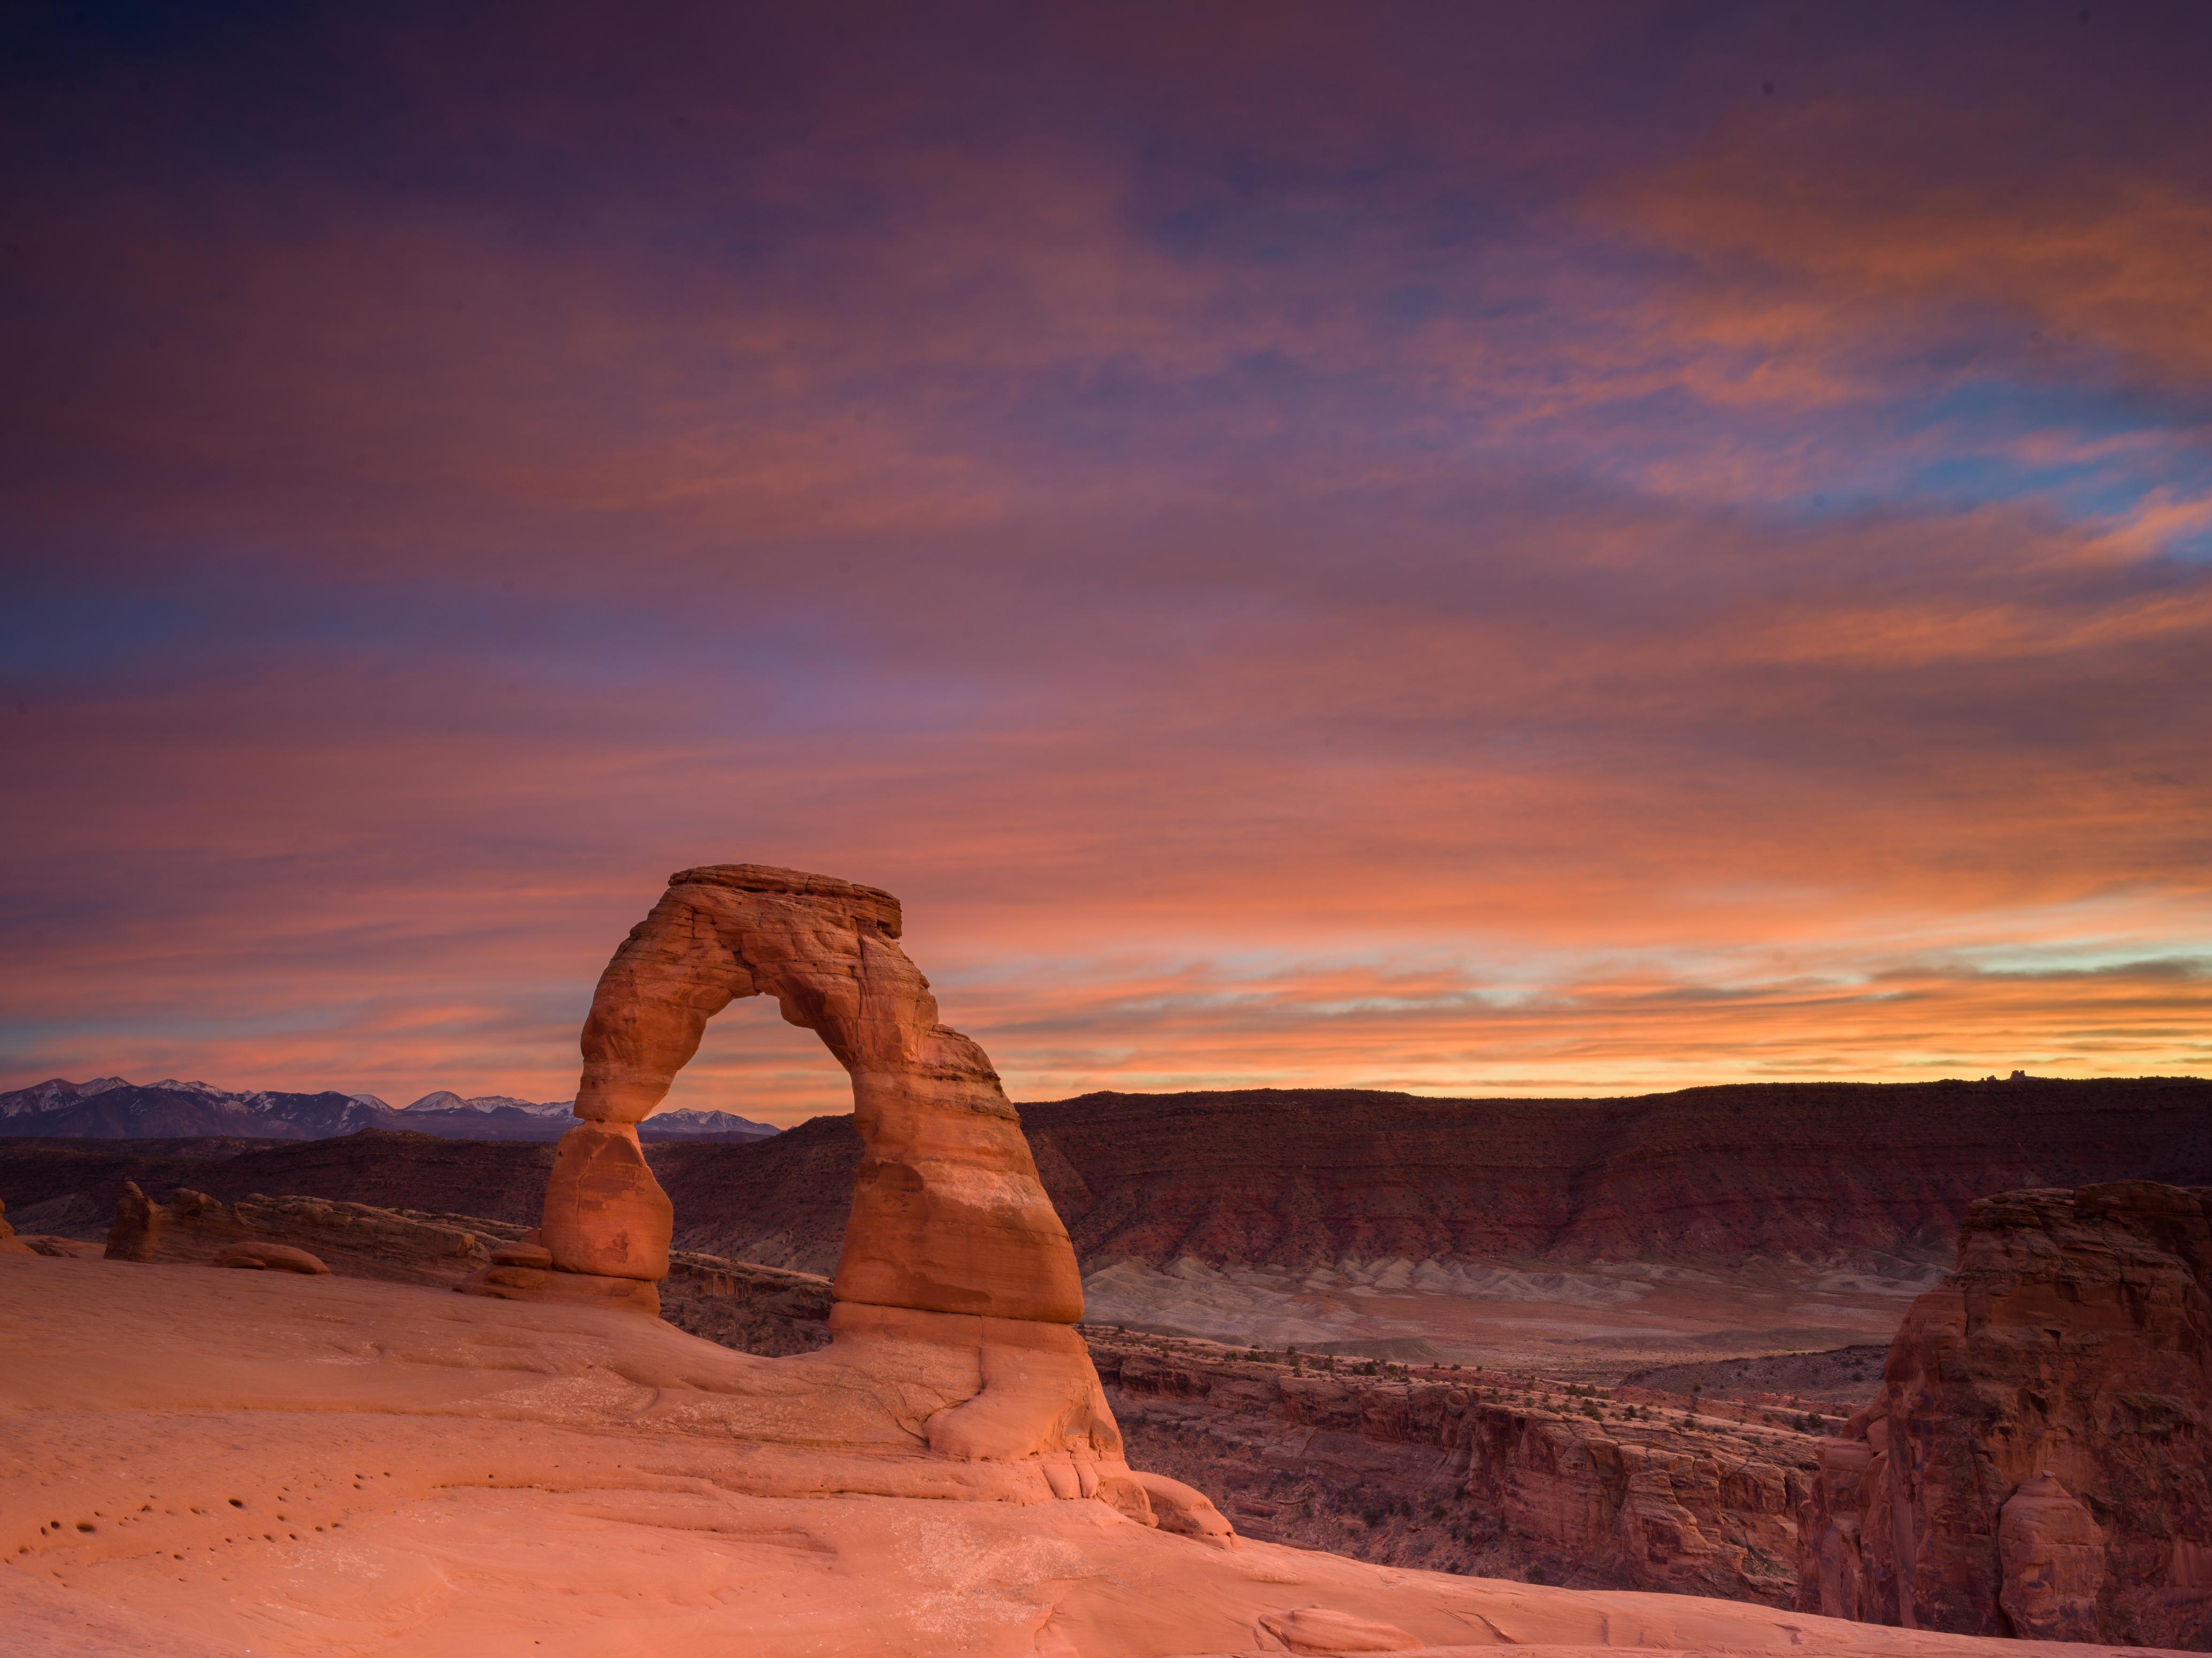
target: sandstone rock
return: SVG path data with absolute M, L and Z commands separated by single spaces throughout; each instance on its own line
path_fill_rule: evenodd
M 151 1202 L 135 1181 L 126 1181 L 125 1193 L 118 1202 L 115 1219 L 106 1246 L 106 1257 L 112 1260 L 146 1260 L 155 1258 L 167 1218 L 164 1211 Z
M 1398 1627 L 1354 1614 L 1316 1606 L 1266 1614 L 1255 1620 L 1255 1644 L 1260 1650 L 1307 1655 L 1326 1655 L 1406 1652 L 1421 1648 L 1427 1643 Z
M 1998 1600 L 2016 1636 L 2025 1638 L 2078 1642 L 2095 1640 L 2098 1627 L 2097 1597 L 2105 1570 L 2104 1536 L 2086 1507 L 2071 1497 L 2058 1480 L 2045 1473 L 2023 1483 L 2005 1503 L 2000 1513 L 1998 1546 L 2002 1585 Z
M 658 1314 L 657 1284 L 670 1274 L 672 1208 L 647 1165 L 634 1126 L 662 1100 L 677 1071 L 696 1052 L 706 1020 L 738 995 L 774 994 L 787 1020 L 816 1031 L 851 1075 L 863 1151 L 827 1324 L 832 1342 L 761 1385 L 788 1421 L 848 1419 L 865 1399 L 888 1399 L 900 1432 L 947 1462 L 1009 1465 L 985 1483 L 1028 1501 L 1101 1499 L 1127 1515 L 1218 1546 L 1234 1546 L 1234 1530 L 1202 1494 L 1174 1480 L 1133 1475 L 1085 1342 L 1071 1327 L 1083 1306 L 1074 1255 L 997 1077 L 976 1044 L 940 1023 L 926 981 L 898 948 L 899 906 L 888 894 L 822 877 L 744 865 L 682 871 L 603 973 L 580 1039 L 585 1062 L 573 1128 L 556 1148 L 539 1229 L 525 1248 L 510 1237 L 460 1289 L 483 1298 L 561 1302 Z M 712 1290 L 737 1276 L 708 1266 L 685 1277 Z M 947 1476 L 908 1473 L 907 1485 L 936 1489 Z
M 839 1302 L 830 1310 L 830 1328 L 850 1362 L 894 1374 L 901 1366 L 883 1350 L 905 1345 L 950 1349 L 973 1364 L 976 1384 L 961 1401 L 927 1417 L 922 1429 L 933 1451 L 966 1461 L 1015 1460 L 1035 1456 L 1072 1457 L 1094 1463 L 1121 1459 L 1123 1444 L 1083 1339 L 1068 1326 Z
M 501 1299 L 552 1302 L 622 1309 L 658 1317 L 662 1307 L 656 1285 L 651 1280 L 585 1272 L 547 1270 L 521 1266 L 491 1266 L 455 1288 L 465 1293 Z
M 663 1099 L 678 1070 L 695 1054 L 707 1020 L 736 997 L 771 994 L 788 1022 L 816 1031 L 853 1078 L 857 1127 L 865 1146 L 835 1284 L 840 1301 L 1066 1324 L 1081 1315 L 1081 1284 L 1066 1231 L 1044 1193 L 1018 1118 L 981 1049 L 940 1022 L 927 981 L 899 948 L 900 906 L 889 894 L 823 876 L 738 864 L 682 871 L 603 973 L 580 1039 L 585 1061 L 575 1110 L 586 1121 L 622 1126 L 639 1121 Z M 549 1211 L 545 1241 L 562 1267 L 598 1271 L 579 1232 Z
M 1825 1457 L 1802 1518 L 1799 1603 L 1805 1609 L 1916 1628 L 2202 1649 L 2212 1643 L 2212 1586 L 2202 1582 L 2197 1563 L 2212 1524 L 2212 1193 L 2139 1181 L 1993 1197 L 1970 1211 L 1953 1279 L 1916 1301 L 1890 1351 L 1881 1394 L 1847 1427 L 1851 1442 Z
M 332 1273 L 404 1282 L 450 1284 L 484 1261 L 489 1241 L 520 1229 L 494 1221 L 404 1214 L 367 1206 L 311 1197 L 250 1194 L 233 1204 L 181 1187 L 157 1203 L 132 1184 L 125 1190 L 106 1250 L 108 1259 L 160 1261 L 211 1261 L 234 1250 L 243 1253 L 283 1248 L 315 1260 Z
M 256 1274 L 0 1259 L 9 1345 L 38 1362 L 0 1363 L 0 1518 L 11 1564 L 0 1576 L 9 1652 L 106 1658 L 175 1653 L 307 1658 L 367 1648 L 440 1658 L 495 1652 L 653 1653 L 659 1658 L 795 1658 L 823 1653 L 1024 1658 L 1391 1649 L 1473 1658 L 1510 1646 L 1543 1658 L 1617 1658 L 1636 1650 L 1841 1658 L 2005 1658 L 2027 1650 L 1674 1594 L 1589 1592 L 1382 1567 L 1323 1552 L 1251 1542 L 1232 1554 L 1054 1492 L 1039 1463 L 957 1461 L 923 1451 L 916 1424 L 974 1388 L 973 1357 L 929 1342 L 831 1349 L 774 1362 L 717 1349 L 651 1319 L 577 1306 L 521 1305 L 338 1276 L 303 1294 Z
M 634 1126 L 587 1121 L 569 1132 L 559 1144 L 545 1201 L 542 1234 L 553 1263 L 567 1271 L 657 1282 L 666 1274 L 673 1209 L 647 1165 Z
M 229 1245 L 216 1254 L 211 1264 L 220 1267 L 279 1271 L 307 1275 L 329 1275 L 331 1270 L 319 1258 L 305 1250 L 279 1243 L 254 1241 L 245 1241 Z
M 1220 1547 L 1236 1547 L 1237 1540 L 1232 1527 L 1209 1498 L 1194 1488 L 1163 1474 L 1133 1470 L 1129 1476 L 1143 1489 L 1159 1528 L 1171 1533 L 1194 1537 Z
M 1146 1527 L 1157 1527 L 1158 1523 L 1148 1494 L 1142 1485 L 1126 1473 L 1109 1473 L 1099 1479 L 1093 1493 L 1097 1499 L 1129 1519 Z
M 1131 1459 L 1206 1490 L 1246 1536 L 1352 1553 L 1382 1563 L 1487 1576 L 1519 1576 L 1534 1567 L 1554 1582 L 1710 1594 L 1787 1607 L 1796 1595 L 1797 1513 L 1814 1476 L 1817 1440 L 1781 1423 L 1684 1424 L 1686 1399 L 1673 1400 L 1665 1420 L 1654 1420 L 1648 1403 L 1632 1424 L 1612 1400 L 1607 1420 L 1499 1400 L 1494 1374 L 1483 1389 L 1434 1380 L 1293 1370 L 1196 1341 L 1163 1342 L 1092 1328 L 1085 1333 Z

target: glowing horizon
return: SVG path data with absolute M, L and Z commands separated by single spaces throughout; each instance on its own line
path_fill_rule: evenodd
M 1111 1089 L 1363 1085 L 1451 1096 L 1628 1094 L 1727 1081 L 2206 1073 L 2212 1033 L 2212 125 L 2202 118 L 2203 9 L 1936 6 L 1802 17 L 1656 3 L 1506 18 L 1443 8 L 716 12 L 639 24 L 583 8 L 100 19 L 27 29 L 3 73 L 20 208 L 5 258 L 7 656 L 0 1087 L 118 1073 L 254 1088 L 568 1097 L 591 985 L 672 869 L 720 860 L 788 864 L 890 889 L 948 1022 L 981 1042 L 1020 1100 Z M 830 1056 L 757 1003 L 725 1014 L 669 1102 L 787 1124 L 848 1102 Z

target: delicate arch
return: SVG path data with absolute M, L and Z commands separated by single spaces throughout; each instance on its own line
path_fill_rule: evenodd
M 584 1066 L 575 1109 L 583 1124 L 563 1142 L 549 1194 L 543 1237 L 556 1265 L 574 1272 L 657 1278 L 665 1272 L 669 1219 L 660 1219 L 657 1252 L 647 1232 L 666 1204 L 636 1147 L 635 1126 L 657 1106 L 699 1045 L 707 1021 L 739 996 L 773 995 L 786 1021 L 816 1032 L 853 1078 L 856 1126 L 866 1147 L 834 1289 L 840 1302 L 1065 1323 L 1081 1316 L 1081 1285 L 1068 1236 L 1042 1189 L 1015 1112 L 981 1047 L 941 1023 L 927 981 L 902 950 L 899 901 L 878 889 L 762 865 L 723 865 L 681 871 L 602 973 L 581 1036 Z

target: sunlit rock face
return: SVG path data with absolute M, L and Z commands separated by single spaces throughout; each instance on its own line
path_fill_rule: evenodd
M 1882 1394 L 1828 1447 L 1801 1527 L 1800 1606 L 1834 1615 L 1950 1632 L 2203 1649 L 2212 1643 L 2212 1192 L 2138 1181 L 2009 1193 L 1976 1204 L 1962 1232 L 1958 1272 L 1915 1303 L 1889 1353 Z
M 1066 1324 L 1081 1315 L 1080 1279 L 1066 1231 L 1042 1188 L 1018 1118 L 981 1048 L 941 1023 L 927 981 L 899 947 L 901 906 L 889 893 L 821 876 L 759 865 L 726 865 L 682 871 L 602 974 L 581 1037 L 584 1066 L 575 1110 L 586 1121 L 561 1145 L 544 1232 L 556 1267 L 573 1272 L 653 1279 L 665 1272 L 670 1208 L 640 1157 L 623 1157 L 620 1141 L 664 1099 L 678 1072 L 696 1053 L 707 1021 L 736 998 L 772 995 L 787 1022 L 815 1031 L 854 1079 L 856 1126 L 866 1147 L 835 1284 L 841 1303 Z
M 1043 1188 L 1018 1117 L 981 1048 L 941 1023 L 927 981 L 899 947 L 901 907 L 890 894 L 830 878 L 766 866 L 732 864 L 681 871 L 602 973 L 581 1036 L 584 1066 L 575 1108 L 581 1122 L 558 1145 L 538 1239 L 549 1263 L 494 1262 L 465 1288 L 509 1299 L 586 1300 L 657 1312 L 656 1283 L 668 1272 L 673 1212 L 638 1147 L 635 1126 L 661 1102 L 714 1015 L 739 996 L 772 995 L 787 1021 L 816 1032 L 852 1077 L 862 1154 L 836 1278 L 830 1324 L 836 1363 L 884 1375 L 921 1370 L 966 1379 L 921 1430 L 933 1452 L 969 1461 L 1038 1459 L 1055 1495 L 1085 1498 L 1119 1491 L 1152 1522 L 1223 1540 L 1232 1534 L 1202 1496 L 1127 1470 L 1121 1436 L 1075 1322 L 1083 1312 L 1080 1278 L 1067 1234 Z

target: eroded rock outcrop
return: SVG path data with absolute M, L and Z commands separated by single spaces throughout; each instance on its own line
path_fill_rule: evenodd
M 771 995 L 787 1022 L 815 1031 L 851 1077 L 863 1156 L 835 1282 L 841 1303 L 1068 1324 L 1081 1315 L 1081 1284 L 1066 1233 L 1043 1189 L 1018 1119 L 981 1048 L 941 1023 L 927 981 L 900 949 L 901 906 L 889 893 L 832 878 L 754 865 L 684 870 L 617 952 L 600 980 L 580 1040 L 585 1060 L 575 1110 L 586 1122 L 561 1144 L 546 1218 L 545 1242 L 562 1269 L 653 1279 L 665 1272 L 669 1206 L 635 1147 L 634 1127 L 663 1101 L 676 1074 L 696 1052 L 708 1019 L 738 997 Z
M 1890 1351 L 1881 1394 L 1827 1448 L 1803 1516 L 1799 1601 L 1804 1610 L 1932 1631 L 2206 1649 L 2212 1643 L 2212 1191 L 2124 1181 L 2073 1191 L 2031 1190 L 1985 1199 L 1969 1212 L 1954 1278 L 1916 1302 Z
M 5 1218 L 4 1204 L 0 1204 L 0 1253 L 27 1254 L 34 1253 L 29 1242 L 16 1236 L 13 1226 Z
M 393 1282 L 451 1284 L 484 1265 L 502 1236 L 520 1230 L 493 1221 L 412 1214 L 313 1197 L 252 1194 L 230 1203 L 189 1188 L 179 1188 L 156 1201 L 131 1182 L 119 1202 L 106 1251 L 107 1260 L 228 1264 L 251 1259 L 267 1267 L 316 1274 L 331 1272 Z
M 608 1301 L 658 1310 L 654 1284 L 669 1272 L 672 1209 L 638 1147 L 635 1125 L 660 1103 L 714 1014 L 741 996 L 772 995 L 787 1021 L 816 1032 L 851 1077 L 862 1154 L 833 1286 L 830 1352 L 800 1357 L 845 1388 L 855 1371 L 939 1400 L 917 1423 L 931 1452 L 963 1461 L 1030 1461 L 1053 1497 L 1106 1499 L 1133 1518 L 1220 1543 L 1234 1535 L 1205 1497 L 1171 1480 L 1133 1473 L 1085 1345 L 1073 1326 L 1082 1312 L 1081 1281 L 1067 1234 L 1044 1190 L 1018 1116 L 980 1046 L 940 1022 L 927 982 L 899 947 L 901 906 L 889 893 L 830 878 L 761 865 L 725 865 L 681 871 L 602 973 L 580 1038 L 584 1065 L 574 1110 L 581 1121 L 557 1148 L 538 1238 L 550 1262 L 495 1261 L 462 1288 L 499 1297 Z
M 1393 1568 L 1255 1540 L 1230 1553 L 1172 1529 L 1152 1480 L 1099 1472 L 1099 1501 L 1059 1500 L 1081 1477 L 1068 1463 L 964 1462 L 915 1454 L 915 1432 L 955 1370 L 854 1370 L 835 1351 L 771 1360 L 721 1350 L 652 1320 L 602 1309 L 516 1303 L 337 1275 L 276 1281 L 265 1273 L 0 1257 L 9 1347 L 37 1361 L 0 1363 L 0 1618 L 8 1653 L 88 1658 L 252 1654 L 299 1658 L 370 1649 L 450 1658 L 497 1653 L 653 1653 L 658 1658 L 803 1658 L 830 1652 L 908 1658 L 1396 1652 L 1488 1658 L 1507 1647 L 1545 1658 L 1621 1658 L 1632 1651 L 1868 1658 L 2020 1658 L 2037 1651 L 1682 1595 L 1590 1592 Z

